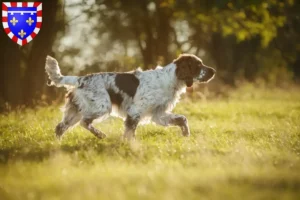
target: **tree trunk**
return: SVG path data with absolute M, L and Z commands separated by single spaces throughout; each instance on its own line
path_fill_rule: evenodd
M 168 8 L 163 7 L 163 8 L 159 6 L 160 4 L 158 0 L 156 4 L 157 10 L 157 25 L 156 29 L 157 33 L 157 42 L 156 40 L 157 47 L 156 54 L 156 58 L 160 60 L 161 63 L 158 63 L 162 65 L 168 64 L 166 63 L 170 61 L 169 51 L 170 39 L 171 32 L 172 30 L 170 24 L 171 16 L 170 9 Z
M 33 42 L 31 51 L 30 52 L 26 64 L 27 66 L 24 79 L 24 90 L 26 91 L 26 95 L 24 95 L 24 102 L 29 105 L 33 105 L 35 100 L 39 100 L 44 89 L 46 85 L 46 79 L 45 81 L 46 76 L 44 67 L 45 65 L 45 60 L 46 56 L 52 52 L 51 49 L 55 39 L 56 34 L 58 30 L 56 18 L 57 13 L 59 6 L 59 0 L 55 0 L 49 1 L 43 0 L 43 21 L 41 29 L 39 33 Z
M 5 32 L 1 28 L 0 33 L 0 39 L 1 43 L 0 54 L 0 110 L 4 109 L 4 103 L 8 102 L 11 106 L 15 106 L 21 103 L 22 90 L 21 89 L 22 82 L 21 71 L 21 53 L 19 45 L 15 43 L 7 36 Z
M 46 55 L 50 53 L 53 44 L 60 25 L 57 20 L 57 16 L 60 6 L 60 0 L 53 0 L 51 1 L 43 0 L 43 20 L 40 32 L 32 42 L 22 47 L 12 41 L 1 28 L 0 33 L 0 39 L 1 43 L 0 48 L 0 111 L 4 109 L 4 102 L 14 107 L 18 105 L 33 105 L 34 102 L 40 98 L 46 85 L 44 68 Z

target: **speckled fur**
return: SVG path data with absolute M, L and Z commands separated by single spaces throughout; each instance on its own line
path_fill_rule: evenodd
M 138 81 L 128 82 L 133 85 L 127 85 L 126 88 L 137 87 L 136 90 L 132 90 L 130 94 L 121 88 L 126 86 L 116 84 L 116 76 L 126 76 L 124 74 L 110 72 L 104 73 L 98 73 L 85 76 L 62 76 L 57 61 L 49 55 L 46 60 L 46 70 L 53 85 L 70 87 L 69 90 L 69 96 L 65 107 L 63 120 L 58 124 L 56 134 L 59 138 L 70 127 L 80 121 L 80 124 L 99 138 L 104 138 L 105 134 L 93 127 L 91 122 L 95 119 L 102 120 L 111 115 L 123 118 L 125 121 L 125 129 L 124 138 L 130 139 L 135 137 L 135 130 L 138 123 L 146 123 L 151 121 L 164 126 L 175 125 L 181 128 L 183 136 L 189 136 L 190 134 L 187 120 L 184 116 L 171 113 L 176 104 L 179 100 L 181 94 L 185 92 L 186 86 L 191 86 L 194 81 L 207 82 L 213 78 L 215 71 L 211 68 L 204 66 L 199 58 L 193 55 L 188 54 L 184 54 L 165 67 L 160 67 L 154 70 L 129 72 L 135 77 L 130 76 Z M 122 99 L 122 104 L 114 106 L 111 99 L 112 92 L 119 95 L 118 103 Z M 209 69 L 211 73 L 204 71 Z

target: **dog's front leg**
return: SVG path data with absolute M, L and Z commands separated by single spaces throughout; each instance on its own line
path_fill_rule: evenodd
M 126 119 L 124 125 L 125 123 L 125 131 L 123 136 L 125 140 L 126 139 L 130 140 L 135 138 L 135 132 L 138 124 L 140 120 L 140 117 L 136 115 L 137 116 L 133 116 L 127 115 Z
M 152 120 L 156 123 L 160 125 L 165 126 L 173 125 L 181 127 L 182 135 L 186 137 L 190 136 L 190 130 L 188 124 L 187 118 L 185 116 L 176 114 L 166 114 L 159 116 L 155 116 Z

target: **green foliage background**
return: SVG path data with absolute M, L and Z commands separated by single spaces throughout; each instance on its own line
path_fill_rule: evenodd
M 292 0 L 96 0 L 38 0 L 43 2 L 43 23 L 41 31 L 33 41 L 23 47 L 14 44 L 0 27 L 0 187 L 0 200 L 13 199 L 300 199 L 300 92 L 298 87 L 300 74 L 300 1 Z M 169 63 L 182 52 L 195 54 L 203 59 L 204 63 L 217 69 L 217 77 L 208 85 L 196 85 L 193 93 L 188 93 L 174 111 L 187 116 L 191 129 L 191 138 L 181 138 L 179 129 L 175 127 L 164 128 L 152 125 L 138 127 L 136 141 L 122 142 L 123 122 L 118 119 L 110 119 L 96 126 L 109 136 L 104 140 L 99 140 L 80 127 L 70 130 L 60 142 L 54 136 L 54 128 L 61 118 L 59 109 L 64 95 L 63 90 L 46 86 L 44 67 L 46 54 L 58 58 L 63 74 L 78 75 L 102 71 L 126 71 L 138 68 L 149 69 Z
M 13 107 L 24 106 L 35 106 L 45 101 L 50 104 L 58 96 L 63 96 L 57 89 L 46 87 L 47 78 L 44 72 L 45 57 L 50 54 L 58 59 L 64 74 L 83 74 L 102 71 L 125 71 L 138 68 L 151 69 L 158 65 L 164 65 L 169 63 L 181 53 L 192 53 L 202 58 L 205 64 L 216 68 L 218 72 L 217 77 L 221 86 L 225 85 L 236 86 L 242 80 L 254 83 L 257 79 L 263 80 L 272 86 L 281 86 L 288 83 L 298 81 L 300 74 L 300 5 L 299 1 L 291 0 L 189 0 L 76 0 L 69 1 L 61 0 L 47 1 L 43 0 L 43 26 L 37 37 L 26 46 L 20 47 L 9 39 L 2 28 L 0 31 L 0 110 L 5 110 L 8 105 Z

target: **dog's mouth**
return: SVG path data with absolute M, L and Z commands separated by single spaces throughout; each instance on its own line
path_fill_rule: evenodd
M 196 77 L 196 81 L 203 82 L 208 82 L 214 78 L 216 71 L 215 69 L 208 67 L 202 67 L 200 71 L 200 73 L 198 77 Z

